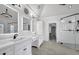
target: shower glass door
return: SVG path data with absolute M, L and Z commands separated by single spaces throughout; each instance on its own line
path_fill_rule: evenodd
M 76 38 L 75 36 L 76 44 L 76 50 L 79 50 L 79 15 L 77 15 L 75 16 L 76 20 L 76 24 L 75 28 Z
M 75 26 L 76 25 L 75 21 L 75 17 L 73 15 L 72 17 L 68 17 L 62 20 L 65 22 L 62 22 L 62 41 L 64 46 L 71 48 L 75 48 L 76 46 L 76 39 Z

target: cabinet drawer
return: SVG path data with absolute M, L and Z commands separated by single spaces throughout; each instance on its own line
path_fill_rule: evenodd
M 13 55 L 14 54 L 14 50 L 13 46 L 8 46 L 10 47 L 7 47 L 0 49 L 0 55 Z
M 25 41 L 15 44 L 15 51 L 17 51 L 22 48 L 27 47 L 25 46 L 29 45 L 29 41 Z
M 27 47 L 23 48 L 22 48 L 17 51 L 15 51 L 15 55 L 25 55 L 23 54 L 27 53 Z
M 30 51 L 31 53 L 31 45 L 25 45 L 27 46 L 22 46 L 20 49 L 16 50 L 15 49 L 15 54 L 18 55 L 27 55 Z
M 26 55 L 31 54 L 31 41 L 29 39 L 28 41 L 24 41 L 19 43 L 15 45 L 15 55 Z

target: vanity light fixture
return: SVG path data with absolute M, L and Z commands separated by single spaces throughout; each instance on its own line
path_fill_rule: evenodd
M 16 6 L 21 7 L 21 5 L 19 4 L 11 4 L 12 6 Z
M 17 4 L 12 4 L 12 6 L 15 6 Z
M 3 16 L 12 18 L 12 15 L 8 13 L 8 9 L 6 9 L 6 11 L 1 13 L 0 15 L 4 15 Z
M 24 8 L 24 12 L 26 15 L 29 14 L 29 10 L 26 8 Z

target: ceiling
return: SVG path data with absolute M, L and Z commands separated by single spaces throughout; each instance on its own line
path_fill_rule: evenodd
M 41 15 L 39 16 L 44 17 L 55 16 L 64 15 L 68 14 L 79 13 L 79 4 L 71 4 L 73 5 L 69 4 L 65 5 L 53 4 L 47 4 L 44 6 L 44 10 L 43 8 Z
M 44 5 L 42 4 L 29 4 L 30 9 L 34 12 L 32 13 L 38 16 L 41 14 L 42 10 Z
M 57 16 L 69 14 L 78 13 L 79 11 L 79 4 L 68 4 L 64 5 L 56 4 L 30 4 L 28 5 L 32 8 L 35 13 L 40 15 L 40 17 L 46 17 L 53 16 Z M 39 6 L 40 5 L 41 6 L 39 11 L 38 5 Z
M 32 10 L 33 14 L 35 14 L 40 17 L 44 17 L 55 16 L 59 16 L 68 14 L 79 13 L 79 4 L 68 4 L 64 5 L 54 4 L 27 4 L 25 5 L 29 5 L 31 10 Z M 4 10 L 8 7 L 3 6 L 5 5 L 0 5 L 0 13 L 3 12 L 4 12 Z M 10 11 L 9 7 L 8 10 L 9 8 L 9 13 L 13 14 L 11 15 L 15 15 L 17 14 L 12 11 Z M 72 8 L 68 7 L 71 5 L 72 5 Z M 4 7 L 5 7 L 5 8 L 4 9 Z M 15 16 L 14 17 L 15 19 Z

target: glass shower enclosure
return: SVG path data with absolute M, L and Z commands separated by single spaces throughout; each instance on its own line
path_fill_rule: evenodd
M 79 50 L 79 14 L 77 13 L 78 14 L 74 14 L 61 18 L 61 26 L 62 30 L 61 28 L 62 34 L 62 39 L 63 45 L 69 48 L 70 48 L 74 49 Z

